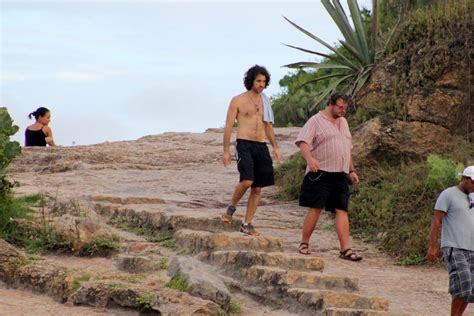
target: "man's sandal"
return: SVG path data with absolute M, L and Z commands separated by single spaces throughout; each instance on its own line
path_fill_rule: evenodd
M 311 254 L 309 247 L 309 244 L 304 242 L 301 242 L 298 248 L 299 253 L 304 255 L 308 255 Z
M 350 248 L 340 252 L 339 258 L 352 261 L 358 261 L 362 260 L 362 256 L 359 255 Z

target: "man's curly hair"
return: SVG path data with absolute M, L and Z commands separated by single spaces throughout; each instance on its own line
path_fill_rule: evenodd
M 249 69 L 248 70 L 245 74 L 244 80 L 244 84 L 246 88 L 248 91 L 252 89 L 253 83 L 257 75 L 264 75 L 266 78 L 266 84 L 265 88 L 269 86 L 270 80 L 270 75 L 266 68 L 262 66 L 256 65 L 255 65 Z
M 350 97 L 350 96 L 345 94 L 341 92 L 335 92 L 329 97 L 327 105 L 336 105 L 337 100 L 340 99 L 344 100 L 344 101 L 349 103 L 351 98 Z

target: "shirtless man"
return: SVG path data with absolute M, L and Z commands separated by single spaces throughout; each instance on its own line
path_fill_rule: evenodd
M 280 151 L 276 142 L 273 127 L 274 120 L 270 101 L 263 91 L 270 83 L 270 75 L 264 67 L 256 65 L 249 69 L 245 75 L 244 82 L 247 91 L 233 98 L 228 109 L 223 140 L 224 145 L 223 162 L 226 167 L 231 163 L 230 146 L 230 140 L 234 123 L 237 119 L 236 159 L 241 181 L 235 188 L 230 205 L 222 216 L 222 221 L 227 224 L 231 223 L 233 214 L 236 210 L 236 206 L 249 187 L 251 188 L 250 194 L 247 204 L 247 209 L 244 221 L 240 229 L 242 233 L 252 236 L 260 236 L 260 233 L 256 231 L 252 224 L 252 220 L 255 214 L 260 198 L 261 188 L 275 184 L 272 162 L 265 139 L 269 140 L 273 148 L 274 159 L 278 162 L 282 160 Z

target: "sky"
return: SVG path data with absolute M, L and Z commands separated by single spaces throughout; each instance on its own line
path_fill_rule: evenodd
M 20 1 L 0 0 L 0 106 L 6 107 L 21 131 L 12 137 L 24 145 L 24 129 L 34 122 L 26 116 L 42 105 L 51 110 L 52 120 L 50 124 L 56 143 L 66 146 L 99 143 L 106 141 L 129 140 L 165 132 L 201 132 L 224 125 L 227 108 L 232 97 L 245 91 L 242 81 L 246 70 L 256 64 L 265 66 L 271 74 L 271 82 L 265 93 L 270 96 L 283 92 L 277 82 L 291 71 L 282 65 L 300 61 L 314 61 L 315 57 L 282 45 L 290 44 L 324 52 L 329 51 L 291 26 L 282 16 L 287 17 L 330 43 L 336 43 L 342 36 L 319 1 L 157 1 L 81 1 L 73 0 L 51 1 L 30 0 Z M 370 9 L 371 0 L 358 0 L 359 5 Z

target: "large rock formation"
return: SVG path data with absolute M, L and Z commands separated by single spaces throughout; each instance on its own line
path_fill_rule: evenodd
M 454 135 L 445 127 L 434 123 L 415 121 L 408 122 L 390 118 L 385 118 L 377 117 L 367 122 L 353 133 L 353 154 L 358 165 L 370 165 L 378 162 L 383 161 L 395 164 L 407 159 L 415 159 L 426 156 L 433 153 L 442 153 L 450 151 L 457 143 L 458 137 Z
M 391 162 L 400 161 L 400 158 L 422 158 L 431 153 L 448 152 L 463 139 L 472 142 L 474 138 L 473 120 L 474 114 L 471 97 L 473 86 L 470 82 L 474 71 L 470 64 L 470 55 L 474 52 L 465 44 L 473 39 L 467 29 L 472 29 L 472 20 L 467 19 L 467 27 L 462 23 L 456 23 L 418 34 L 419 38 L 405 39 L 404 47 L 375 65 L 369 82 L 357 95 L 355 99 L 359 113 L 354 116 L 364 120 L 369 119 L 354 133 L 355 145 L 354 154 L 363 162 L 371 163 L 380 159 Z

